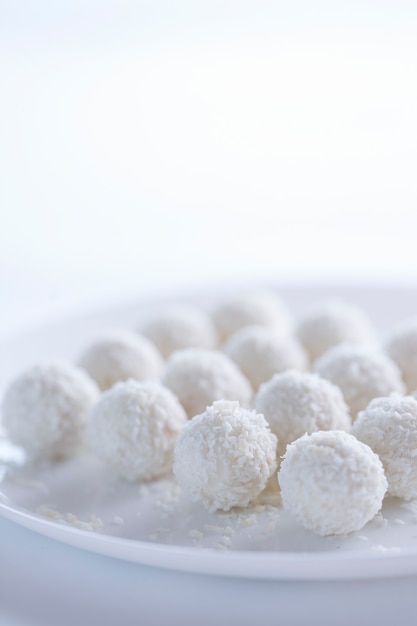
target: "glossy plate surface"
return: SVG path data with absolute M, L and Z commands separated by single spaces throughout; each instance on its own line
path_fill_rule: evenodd
M 382 512 L 359 532 L 343 537 L 319 537 L 301 528 L 281 509 L 278 494 L 271 490 L 249 509 L 227 513 L 208 513 L 182 495 L 170 476 L 148 485 L 132 485 L 116 478 L 86 453 L 62 463 L 29 465 L 19 450 L 0 437 L 0 515 L 50 537 L 84 549 L 133 562 L 184 571 L 251 578 L 280 579 L 346 579 L 397 576 L 417 573 L 417 503 L 387 498 Z M 46 357 L 63 357 L 75 360 L 83 347 L 103 329 L 117 327 L 137 329 L 145 318 L 175 300 L 138 301 L 83 314 L 73 318 L 60 320 L 17 336 L 1 346 L 0 383 L 2 388 L 24 367 Z M 372 318 L 382 338 L 400 321 L 416 314 L 417 293 L 409 289 L 367 288 L 287 288 L 278 290 L 296 318 L 310 305 L 330 297 L 338 297 L 363 307 Z M 177 297 L 174 302 L 187 302 L 207 309 L 222 295 Z

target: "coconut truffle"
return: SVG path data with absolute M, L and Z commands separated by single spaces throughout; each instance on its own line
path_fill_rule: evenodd
M 345 343 L 352 345 L 372 345 L 375 341 L 375 335 L 369 319 L 362 310 L 355 306 L 340 301 L 329 301 L 313 308 L 299 321 L 296 330 L 298 337 L 310 356 L 312 362 L 333 346 Z
M 261 291 L 259 292 L 252 292 L 236 295 L 221 303 L 212 311 L 212 317 L 216 326 L 221 344 L 238 330 L 243 327 L 251 325 L 259 325 L 276 328 L 287 335 L 292 325 L 289 313 L 282 301 L 273 291 Z
M 190 348 L 174 352 L 167 361 L 165 371 L 161 381 L 177 395 L 189 418 L 201 413 L 216 400 L 237 400 L 244 408 L 249 406 L 253 392 L 249 382 L 234 362 L 221 352 L 214 350 L 207 350 L 199 348 Z
M 373 398 L 380 396 L 385 396 L 395 391 L 403 393 L 405 389 L 399 368 L 388 356 L 378 350 L 346 345 L 340 345 L 330 349 L 315 362 L 314 369 L 319 375 L 329 380 L 341 388 L 344 398 L 350 409 L 352 419 L 355 420 L 358 412 L 364 409 Z
M 295 371 L 289 371 L 272 376 L 270 380 L 262 384 L 254 399 L 254 407 L 256 411 L 263 414 L 268 422 L 272 431 L 278 438 L 278 456 L 284 454 L 287 445 L 304 434 L 322 430 L 350 430 L 351 420 L 348 407 L 345 402 L 341 390 L 336 386 L 315 374 Z
M 173 351 L 190 347 L 199 347 L 211 349 L 217 347 L 217 333 L 214 325 L 209 315 L 202 311 L 191 307 L 181 306 L 174 306 L 156 315 L 143 326 L 141 330 L 142 334 L 154 343 L 164 358 L 168 358 Z
M 387 482 L 381 461 L 371 448 L 347 432 L 336 431 L 322 431 L 304 435 L 288 446 L 278 474 L 283 505 L 302 526 L 320 535 L 346 534 L 360 529 L 379 512 L 387 489 Z
M 79 360 L 79 365 L 84 368 L 97 383 L 102 390 L 106 390 L 119 381 L 124 381 L 130 379 L 143 380 L 156 378 L 160 375 L 163 365 L 163 360 L 155 346 L 145 337 L 126 330 L 109 332 L 93 343 L 84 351 Z
M 221 510 L 227 511 L 233 507 L 245 507 L 263 491 L 269 478 L 276 471 L 276 449 L 277 441 L 263 416 L 240 407 L 238 402 L 230 401 L 217 401 L 185 425 L 177 441 L 173 470 L 180 487 L 192 500 L 200 502 L 210 511 Z
M 402 396 L 398 393 L 387 397 L 376 398 L 369 403 L 365 410 L 360 412 L 356 421 L 352 428 L 352 433 L 361 441 L 369 445 L 380 458 L 385 470 L 386 477 L 388 481 L 388 492 L 392 495 L 409 500 L 417 497 L 417 400 L 410 396 Z
M 256 391 L 262 383 L 268 380 L 276 373 L 291 369 L 306 370 L 308 363 L 307 354 L 299 342 L 291 336 L 285 336 L 271 328 L 259 326 L 249 326 L 241 329 L 232 335 L 223 347 L 224 351 L 239 367 L 251 383 Z
M 157 381 L 137 381 L 131 380 L 117 383 L 103 394 L 94 407 L 87 428 L 87 440 L 92 452 L 118 475 L 130 481 L 149 481 L 171 470 L 176 439 L 187 418 L 184 410 L 174 395 Z
M 396 363 L 400 369 L 408 391 L 410 392 L 417 389 L 417 319 L 413 319 L 404 323 L 394 331 L 387 342 L 386 348 L 389 355 Z
M 70 456 L 83 444 L 85 424 L 93 404 L 99 396 L 99 389 L 84 371 L 64 361 L 49 361 L 37 364 L 26 370 L 15 379 L 5 391 L 2 406 L 2 422 L 7 435 L 11 442 L 22 447 L 30 459 L 43 459 L 54 460 Z

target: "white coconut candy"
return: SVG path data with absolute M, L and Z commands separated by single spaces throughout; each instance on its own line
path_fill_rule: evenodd
M 340 388 L 315 374 L 295 371 L 288 371 L 273 376 L 270 380 L 262 384 L 254 399 L 254 407 L 256 411 L 263 414 L 268 422 L 272 431 L 278 438 L 278 456 L 284 454 L 287 445 L 304 434 L 322 430 L 350 430 L 351 420 L 348 407 L 345 402 Z
M 243 327 L 251 325 L 259 325 L 276 328 L 283 334 L 288 334 L 292 326 L 290 315 L 282 300 L 273 291 L 263 290 L 265 291 L 248 292 L 235 295 L 220 303 L 212 312 L 212 317 L 216 326 L 220 341 L 223 342 L 238 330 Z
M 52 460 L 67 457 L 76 452 L 83 442 L 85 425 L 92 406 L 99 396 L 99 390 L 95 382 L 82 370 L 64 361 L 57 360 L 39 363 L 27 369 L 11 382 L 5 392 L 2 404 L 2 422 L 7 435 L 11 442 L 22 447 L 30 459 L 45 459 Z
M 387 489 L 387 482 L 382 464 L 378 456 L 365 444 L 359 441 L 352 435 L 343 431 L 320 431 L 304 435 L 288 446 L 278 474 L 283 505 L 302 526 L 320 535 L 340 535 L 359 530 L 379 512 Z
M 392 394 L 388 397 L 374 398 L 365 410 L 360 412 L 356 421 L 352 428 L 352 432 L 357 438 L 371 447 L 379 456 L 383 464 L 388 482 L 388 492 L 392 495 L 409 500 L 417 497 L 417 400 L 410 396 L 403 396 L 399 394 Z
M 332 300 L 323 303 L 311 309 L 299 320 L 296 330 L 298 337 L 310 356 L 311 361 L 315 360 L 333 346 L 343 343 L 362 346 L 369 346 L 375 343 L 375 334 L 370 321 L 363 310 L 356 306 L 336 300 Z
M 142 334 L 152 341 L 156 346 L 163 357 L 167 358 L 175 350 L 191 347 L 199 347 L 211 349 L 217 347 L 217 333 L 214 325 L 209 315 L 202 311 L 191 307 L 177 305 L 169 307 L 164 311 L 157 314 L 151 319 L 148 320 L 141 329 Z
M 146 481 L 156 478 L 171 469 L 176 438 L 187 419 L 185 412 L 175 396 L 158 382 L 129 380 L 117 383 L 110 389 L 104 392 L 92 411 L 87 430 L 87 440 L 93 453 L 118 475 L 130 481 Z
M 245 507 L 263 491 L 269 479 L 276 469 L 276 451 L 277 439 L 271 432 L 264 416 L 240 407 L 238 402 L 230 401 L 217 401 L 185 425 L 177 441 L 173 470 L 180 487 L 192 500 L 200 502 L 210 511 L 221 510 L 227 511 L 234 507 Z
M 270 379 L 274 374 L 290 369 L 306 370 L 308 363 L 307 354 L 299 342 L 290 335 L 284 335 L 271 328 L 259 326 L 247 326 L 234 333 L 224 345 L 223 350 L 239 367 L 251 383 L 256 391 L 262 383 Z
M 324 354 L 315 362 L 314 367 L 315 372 L 337 385 L 341 388 L 344 398 L 350 409 L 353 422 L 359 411 L 363 410 L 373 398 L 388 395 L 392 392 L 404 393 L 405 389 L 398 366 L 386 355 L 381 351 L 374 349 L 346 345 L 334 346 Z
M 408 391 L 410 392 L 417 389 L 417 318 L 406 321 L 394 331 L 388 339 L 386 347 L 388 354 L 396 363 L 400 369 Z
M 183 406 L 189 418 L 201 413 L 216 400 L 235 400 L 245 407 L 249 406 L 253 393 L 250 383 L 234 362 L 222 352 L 215 350 L 207 350 L 200 348 L 189 348 L 174 352 L 167 361 L 165 371 L 162 378 L 163 384 L 173 391 Z
M 127 330 L 114 330 L 104 334 L 89 346 L 85 350 L 79 359 L 79 365 L 86 370 L 97 383 L 102 390 L 106 390 L 117 382 L 127 380 L 131 378 L 138 380 L 155 379 L 160 375 L 163 365 L 163 359 L 153 343 L 145 337 Z

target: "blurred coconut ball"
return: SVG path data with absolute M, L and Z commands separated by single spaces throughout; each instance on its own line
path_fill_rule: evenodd
M 231 359 L 221 352 L 216 350 L 208 350 L 200 348 L 189 348 L 174 352 L 167 361 L 162 381 L 179 399 L 189 418 L 201 413 L 216 400 L 236 400 L 244 407 L 249 407 L 253 392 L 249 382 L 239 368 Z
M 393 361 L 397 364 L 401 371 L 403 379 L 409 392 L 413 391 L 417 389 L 417 318 L 404 322 L 394 330 L 388 338 L 386 346 L 386 350 Z
M 225 342 L 231 335 L 241 328 L 252 325 L 260 325 L 274 328 L 287 335 L 292 329 L 292 320 L 289 311 L 280 297 L 274 291 L 264 290 L 240 293 L 230 297 L 219 303 L 212 311 L 212 318 L 216 326 L 219 337 L 221 343 Z
M 141 333 L 154 343 L 164 358 L 169 357 L 171 353 L 176 350 L 191 347 L 198 347 L 210 349 L 215 348 L 218 342 L 216 329 L 209 315 L 203 311 L 190 306 L 173 305 L 157 313 L 144 324 L 141 329 Z
M 290 369 L 305 370 L 308 365 L 308 358 L 304 349 L 296 339 L 289 335 L 284 335 L 272 328 L 260 326 L 247 326 L 235 332 L 227 341 L 223 347 L 224 352 L 236 363 L 251 383 L 254 390 L 258 389 L 260 384 L 270 379 L 274 374 Z
M 131 379 L 142 380 L 158 378 L 163 368 L 163 360 L 159 352 L 150 340 L 145 337 L 130 331 L 121 329 L 103 333 L 99 338 L 86 348 L 79 358 L 78 363 L 97 383 L 102 390 L 110 388 L 117 382 Z
M 331 348 L 314 363 L 314 371 L 341 388 L 346 403 L 348 404 L 353 421 L 356 419 L 358 412 L 364 409 L 373 398 L 388 395 L 392 392 L 405 393 L 405 387 L 401 377 L 401 372 L 395 363 L 385 354 L 380 350 L 347 345 L 342 344 Z
M 300 318 L 296 327 L 296 334 L 310 356 L 311 361 L 315 360 L 332 347 L 343 343 L 352 345 L 367 346 L 375 344 L 376 338 L 371 322 L 363 310 L 351 304 L 335 300 L 331 300 L 313 307 Z
M 39 363 L 27 369 L 14 379 L 5 391 L 2 404 L 2 424 L 10 441 L 23 448 L 31 459 L 46 459 L 53 460 L 67 457 L 76 452 L 84 443 L 85 426 L 92 407 L 99 396 L 99 390 L 95 382 L 81 369 L 67 362 L 55 360 Z

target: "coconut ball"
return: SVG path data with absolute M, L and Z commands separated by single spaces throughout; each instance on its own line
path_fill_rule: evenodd
M 117 383 L 110 389 L 104 392 L 92 411 L 87 430 L 87 438 L 91 451 L 118 475 L 130 481 L 149 481 L 171 470 L 176 439 L 187 418 L 183 408 L 173 394 L 156 381 L 137 381 L 132 379 L 127 381 Z
M 256 411 L 263 414 L 268 422 L 272 431 L 278 438 L 278 456 L 284 454 L 287 445 L 304 434 L 322 430 L 350 430 L 351 420 L 348 407 L 345 402 L 341 390 L 337 386 L 315 374 L 295 371 L 288 371 L 283 373 L 276 374 L 268 381 L 262 384 L 254 399 L 254 407 Z
M 396 363 L 400 369 L 408 391 L 414 391 L 417 387 L 417 318 L 406 322 L 392 333 L 388 340 L 386 348 L 389 355 Z
M 288 334 L 292 326 L 289 313 L 282 301 L 273 291 L 261 291 L 259 292 L 252 292 L 236 295 L 219 304 L 212 312 L 212 316 L 218 332 L 219 338 L 222 343 L 238 330 L 243 327 L 251 325 L 259 325 L 276 328 L 284 334 Z
M 92 406 L 99 396 L 99 389 L 84 371 L 64 361 L 50 361 L 37 364 L 24 371 L 6 389 L 2 404 L 2 422 L 7 435 L 11 442 L 22 447 L 31 459 L 45 459 L 52 460 L 67 457 L 76 451 L 83 443 L 85 425 Z
M 209 315 L 200 310 L 184 306 L 173 306 L 158 314 L 147 322 L 142 328 L 140 332 L 155 344 L 161 354 L 166 358 L 175 350 L 191 347 L 215 348 L 217 344 L 217 333 L 214 325 Z
M 370 448 L 345 431 L 321 431 L 304 435 L 288 446 L 278 474 L 283 505 L 302 526 L 320 535 L 346 534 L 360 529 L 379 512 L 387 489 L 387 482 L 381 460 Z
M 216 400 L 237 400 L 244 407 L 249 406 L 253 392 L 249 382 L 234 362 L 224 354 L 219 351 L 199 348 L 189 348 L 174 352 L 167 361 L 165 371 L 161 381 L 177 395 L 189 418 L 201 413 Z
M 365 410 L 360 412 L 356 421 L 352 428 L 352 433 L 361 441 L 369 445 L 380 458 L 384 467 L 388 485 L 388 491 L 391 495 L 400 497 L 408 500 L 417 497 L 417 400 L 410 396 L 402 396 L 398 394 L 393 394 L 388 397 L 374 398 Z
M 239 367 L 251 383 L 253 388 L 257 390 L 262 382 L 269 380 L 276 373 L 291 369 L 305 370 L 308 364 L 306 352 L 298 341 L 290 336 L 285 336 L 271 328 L 259 326 L 248 326 L 239 330 L 231 336 L 224 346 L 224 351 Z
M 119 381 L 123 381 L 130 378 L 141 380 L 156 378 L 160 375 L 163 365 L 163 360 L 156 348 L 147 338 L 126 330 L 109 332 L 93 343 L 84 351 L 79 360 L 79 365 L 84 368 L 97 383 L 102 390 L 106 390 Z
M 272 434 L 264 417 L 256 412 L 241 408 L 237 401 L 216 401 L 201 414 L 195 417 L 186 424 L 179 437 L 176 445 L 173 471 L 181 489 L 195 501 L 201 502 L 209 511 L 222 510 L 227 511 L 233 507 L 245 507 L 263 491 L 269 479 L 276 469 L 276 437 Z
M 312 362 L 333 346 L 343 343 L 354 345 L 369 345 L 375 342 L 375 336 L 369 319 L 361 309 L 353 305 L 337 301 L 330 301 L 311 309 L 299 322 L 296 329 L 298 337 L 310 356 Z
M 350 409 L 352 419 L 355 420 L 358 412 L 364 409 L 373 398 L 388 395 L 392 392 L 396 391 L 401 393 L 405 390 L 400 371 L 396 364 L 387 356 L 378 350 L 346 345 L 340 345 L 330 349 L 315 362 L 314 369 L 321 376 L 329 380 L 341 388 L 344 398 Z

